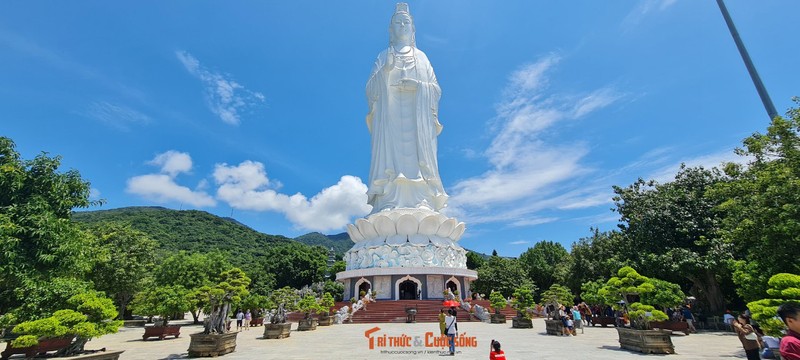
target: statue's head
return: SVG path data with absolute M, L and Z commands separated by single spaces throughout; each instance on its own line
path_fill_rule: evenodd
M 415 31 L 412 17 L 411 17 L 407 3 L 397 3 L 395 12 L 391 19 L 389 28 L 390 38 L 390 44 L 392 45 L 400 43 L 415 46 Z

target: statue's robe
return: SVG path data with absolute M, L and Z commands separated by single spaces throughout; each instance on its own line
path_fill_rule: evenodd
M 373 213 L 392 208 L 414 208 L 425 207 L 438 211 L 446 205 L 447 197 L 439 176 L 437 156 L 437 137 L 443 128 L 438 119 L 438 104 L 441 94 L 433 69 L 426 55 L 414 47 L 409 55 L 402 57 L 407 61 L 395 61 L 394 70 L 389 72 L 382 70 L 388 57 L 397 55 L 390 47 L 380 53 L 374 64 L 366 89 L 370 111 L 365 119 L 372 138 L 371 165 L 368 184 L 368 203 L 373 206 Z M 403 91 L 396 85 L 401 78 L 413 79 L 421 82 L 416 91 Z

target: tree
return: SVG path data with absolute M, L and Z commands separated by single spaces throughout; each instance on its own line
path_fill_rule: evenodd
M 311 313 L 322 313 L 323 311 L 327 312 L 327 309 L 325 309 L 320 305 L 319 301 L 315 298 L 313 294 L 308 293 L 298 302 L 296 307 L 298 311 L 304 313 L 304 318 L 307 319 L 311 317 Z
M 531 286 L 535 285 L 528 278 L 527 274 L 516 259 L 509 259 L 496 256 L 492 256 L 485 265 L 478 269 L 478 279 L 472 285 L 474 292 L 485 294 L 493 291 L 497 291 L 507 297 L 512 295 L 516 288 L 527 285 Z
M 467 260 L 466 264 L 468 269 L 476 270 L 482 266 L 487 262 L 482 255 L 477 253 L 473 251 L 467 251 L 466 256 Z
M 155 286 L 181 286 L 189 291 L 190 306 L 189 310 L 193 317 L 195 325 L 199 323 L 199 315 L 201 310 L 208 305 L 208 297 L 205 290 L 199 291 L 204 286 L 211 286 L 219 282 L 220 273 L 233 268 L 227 259 L 227 255 L 219 251 L 212 251 L 206 254 L 202 253 L 194 253 L 190 254 L 184 251 L 179 251 L 163 259 L 154 272 L 154 280 Z
M 649 282 L 653 285 L 653 291 L 641 293 L 640 302 L 646 305 L 650 305 L 660 309 L 661 310 L 666 310 L 666 308 L 673 308 L 683 304 L 686 297 L 679 285 L 662 280 L 653 278 L 650 278 Z
M 621 300 L 626 304 L 633 302 L 633 296 L 638 296 L 644 293 L 653 291 L 655 288 L 649 278 L 639 274 L 635 269 L 626 266 L 619 269 L 616 276 L 610 278 L 602 288 L 597 293 L 606 300 L 606 304 L 617 306 L 616 302 Z
M 581 299 L 588 304 L 593 305 L 605 304 L 607 303 L 606 299 L 599 294 L 599 290 L 603 287 L 606 281 L 598 279 L 593 281 L 589 281 L 582 284 L 581 289 L 582 291 L 580 295 Z
M 549 287 L 549 289 L 543 292 L 541 300 L 542 304 L 557 304 L 564 305 L 568 307 L 573 305 L 574 301 L 574 296 L 569 288 L 558 284 L 554 284 Z
M 45 152 L 30 160 L 23 160 L 15 148 L 14 142 L 6 137 L 0 137 L 0 218 L 0 313 L 6 314 L 22 306 L 38 312 L 18 313 L 18 318 L 27 320 L 48 316 L 66 302 L 75 292 L 60 292 L 38 291 L 41 296 L 55 296 L 44 299 L 31 299 L 25 290 L 46 288 L 56 278 L 61 283 L 70 282 L 79 288 L 88 287 L 85 278 L 94 265 L 96 247 L 93 239 L 70 220 L 72 209 L 99 205 L 102 201 L 89 201 L 90 184 L 75 170 L 59 172 L 61 157 L 49 157 Z M 34 305 L 30 301 L 40 301 Z
M 606 279 L 614 275 L 620 266 L 632 265 L 630 253 L 637 250 L 627 243 L 627 239 L 620 231 L 611 231 L 601 232 L 595 228 L 591 228 L 591 237 L 585 237 L 572 244 L 571 253 L 572 260 L 568 278 L 564 285 L 576 289 L 582 288 L 583 283 L 602 278 Z
M 104 297 L 100 292 L 90 291 L 73 296 L 68 300 L 69 308 L 56 311 L 51 317 L 21 323 L 14 328 L 13 332 L 21 335 L 11 343 L 16 347 L 23 347 L 36 346 L 40 337 L 47 337 L 76 336 L 70 346 L 57 352 L 57 356 L 70 356 L 82 353 L 87 342 L 93 338 L 107 334 L 116 333 L 123 321 L 113 321 L 117 316 L 117 312 L 112 300 Z
M 90 227 L 87 231 L 95 237 L 100 246 L 98 260 L 91 277 L 97 290 L 103 291 L 113 299 L 118 307 L 120 319 L 125 318 L 127 306 L 135 294 L 146 286 L 154 261 L 157 244 L 145 234 L 126 225 L 109 223 Z
M 497 255 L 498 257 L 498 254 L 496 250 L 497 249 L 493 249 L 492 254 L 492 256 L 496 257 Z
M 800 273 L 800 264 L 796 260 L 796 254 L 800 253 L 800 186 L 800 108 L 796 107 L 789 110 L 785 117 L 777 117 L 772 120 L 765 134 L 755 133 L 743 141 L 743 147 L 736 150 L 737 154 L 750 159 L 747 167 L 729 162 L 725 167 L 725 172 L 731 180 L 718 184 L 712 192 L 721 202 L 718 208 L 723 216 L 720 234 L 727 243 L 732 245 L 737 256 L 732 263 L 733 279 L 737 286 L 737 292 L 747 301 L 759 300 L 766 291 L 769 277 L 779 273 Z M 800 104 L 800 99 L 794 98 L 795 104 Z
M 532 286 L 523 286 L 518 288 L 514 291 L 512 303 L 512 307 L 517 310 L 518 314 L 528 319 L 530 318 L 530 314 L 528 311 L 529 308 L 536 304 L 534 298 L 534 294 L 535 290 L 530 287 Z
M 621 231 L 629 240 L 631 261 L 642 271 L 666 280 L 682 283 L 689 282 L 693 288 L 692 292 L 714 312 L 721 313 L 725 307 L 725 300 L 720 285 L 722 277 L 728 276 L 728 263 L 732 258 L 732 249 L 718 235 L 720 217 L 715 209 L 721 202 L 719 198 L 706 194 L 724 179 L 718 169 L 690 168 L 682 165 L 674 181 L 662 184 L 641 179 L 626 188 L 614 186 L 616 211 L 621 215 Z
M 519 262 L 536 285 L 542 288 L 548 288 L 555 283 L 562 283 L 568 278 L 572 260 L 570 255 L 567 251 L 561 244 L 549 241 L 540 241 L 519 256 Z
M 273 291 L 270 295 L 270 302 L 272 306 L 273 315 L 271 318 L 271 324 L 285 323 L 286 319 L 285 313 L 281 311 L 291 311 L 296 309 L 296 304 L 300 299 L 295 289 L 288 287 L 284 287 Z
M 276 287 L 280 287 L 289 286 L 295 288 L 299 288 L 323 280 L 324 272 L 319 270 L 325 267 L 328 255 L 328 250 L 318 246 L 311 247 L 298 243 L 290 243 L 290 244 L 273 247 L 267 250 L 266 259 L 264 263 L 264 268 L 267 273 L 275 274 Z
M 489 298 L 490 304 L 494 310 L 496 314 L 499 314 L 501 310 L 507 306 L 507 301 L 504 295 L 497 291 L 492 291 Z
M 330 309 L 335 306 L 335 304 L 334 297 L 329 292 L 325 292 L 319 302 L 320 305 L 324 310 L 326 314 L 330 315 Z
M 161 286 L 148 289 L 138 294 L 131 303 L 131 309 L 138 314 L 148 316 L 160 316 L 163 321 L 162 326 L 167 326 L 170 317 L 176 314 L 182 314 L 190 308 L 192 304 L 188 296 L 189 292 L 183 287 L 178 284 L 173 286 Z
M 782 304 L 790 302 L 800 302 L 800 275 L 785 273 L 781 273 L 775 275 L 770 278 L 768 283 L 770 288 L 766 291 L 770 297 L 748 303 L 747 306 L 750 310 L 754 319 L 758 322 L 761 328 L 769 335 L 781 338 L 786 327 L 782 320 L 777 317 L 777 309 Z
M 205 286 L 201 288 L 208 296 L 208 303 L 211 310 L 210 315 L 210 319 L 206 324 L 204 328 L 204 333 L 209 334 L 213 333 L 222 334 L 227 332 L 226 321 L 231 310 L 231 304 L 241 302 L 242 298 L 248 295 L 247 287 L 250 283 L 250 280 L 242 270 L 238 268 L 234 268 L 224 271 L 220 275 L 220 282 L 213 287 Z

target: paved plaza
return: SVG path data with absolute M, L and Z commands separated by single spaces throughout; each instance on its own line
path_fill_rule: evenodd
M 700 359 L 745 358 L 740 342 L 732 332 L 703 332 L 686 336 L 680 334 L 672 337 L 677 355 L 646 355 L 620 350 L 615 328 L 586 328 L 584 333 L 574 337 L 547 336 L 544 332 L 544 320 L 534 319 L 534 329 L 513 329 L 510 324 L 489 324 L 477 322 L 463 322 L 459 324 L 460 334 L 465 335 L 463 341 L 467 346 L 458 348 L 456 357 L 472 359 L 488 359 L 489 342 L 493 339 L 500 340 L 508 359 L 637 359 L 665 356 L 669 359 Z M 404 324 L 400 323 L 383 323 L 379 324 L 349 324 L 320 327 L 315 331 L 299 332 L 293 331 L 289 338 L 278 340 L 262 340 L 263 327 L 255 327 L 239 333 L 235 352 L 224 356 L 225 360 L 250 359 L 382 359 L 436 358 L 445 349 L 437 346 L 433 337 L 426 337 L 426 333 L 437 334 L 439 324 L 433 323 Z M 200 326 L 192 325 L 182 327 L 180 338 L 174 339 L 142 341 L 143 328 L 122 328 L 119 333 L 102 337 L 91 341 L 87 345 L 87 349 L 109 348 L 125 350 L 120 359 L 125 360 L 182 359 L 187 358 L 189 334 L 202 331 Z M 369 348 L 370 340 L 364 333 L 372 329 L 373 350 Z

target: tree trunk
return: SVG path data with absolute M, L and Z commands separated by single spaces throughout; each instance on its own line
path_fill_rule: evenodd
M 708 314 L 720 314 L 724 312 L 725 308 L 725 302 L 719 282 L 717 281 L 715 273 L 711 270 L 704 270 L 700 277 L 691 276 L 687 277 L 693 284 L 696 290 L 696 296 L 704 301 L 708 306 Z
M 69 356 L 78 355 L 84 352 L 85 345 L 89 340 L 89 338 L 78 336 L 73 343 L 72 343 L 67 347 L 58 351 L 56 354 L 57 357 L 64 357 Z
M 198 310 L 194 309 L 193 308 L 190 312 L 193 318 L 193 323 L 195 324 L 199 324 L 199 316 L 200 312 Z

